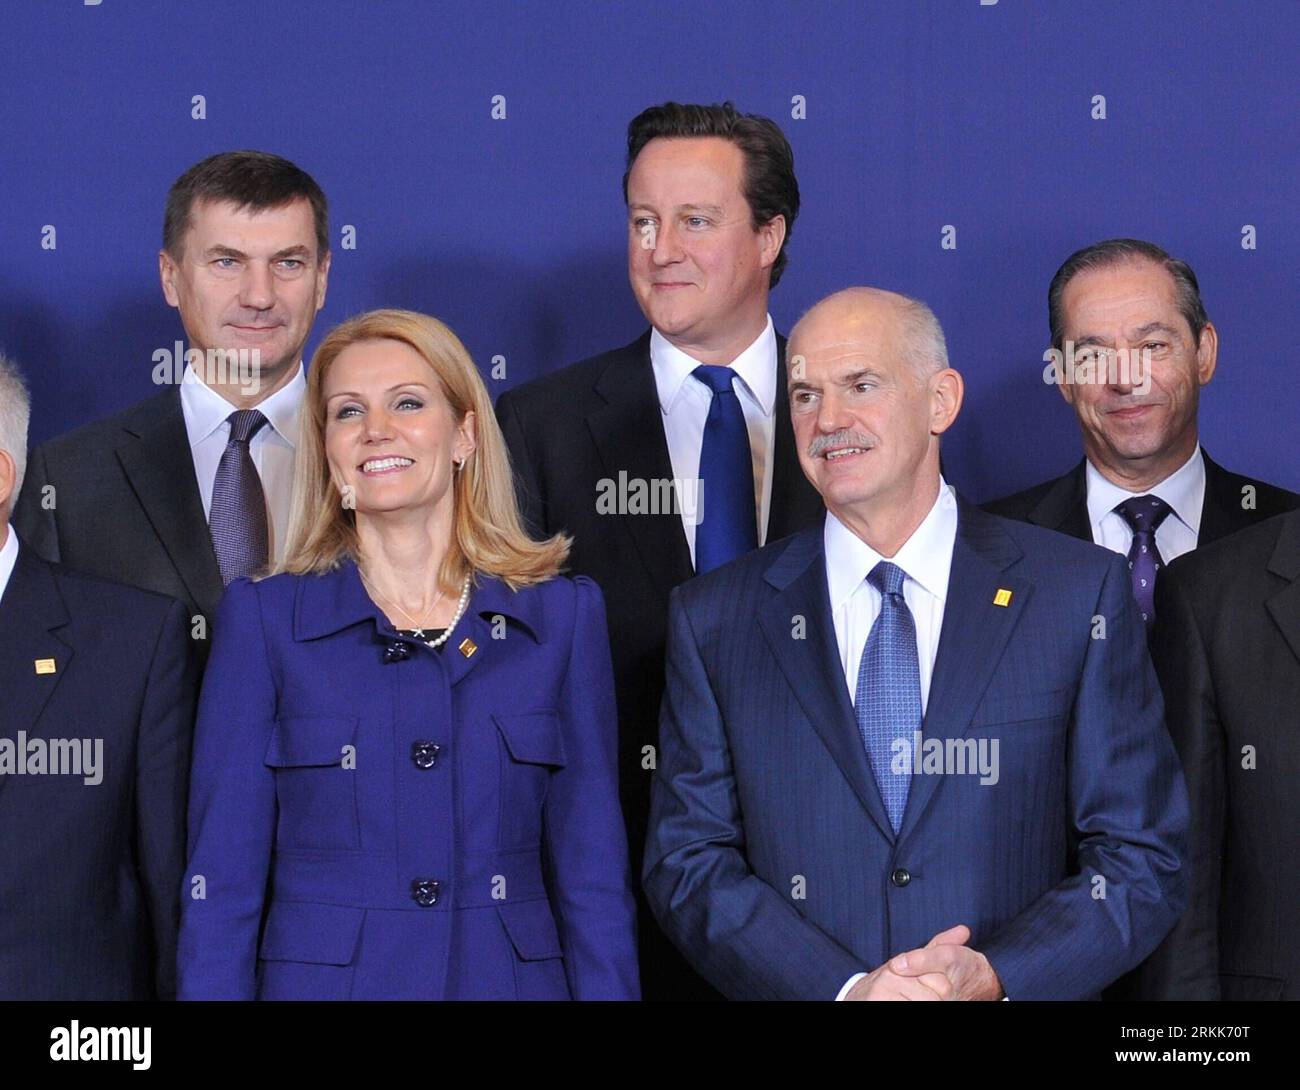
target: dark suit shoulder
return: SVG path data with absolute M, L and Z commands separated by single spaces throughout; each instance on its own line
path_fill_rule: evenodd
M 72 569 L 61 564 L 51 563 L 33 555 L 32 559 L 49 570 L 67 607 L 74 615 L 91 614 L 121 618 L 135 628 L 142 616 L 161 619 L 178 603 L 176 599 L 156 592 L 127 585 L 114 580 Z
M 1258 479 L 1230 471 L 1211 462 L 1206 455 L 1206 488 L 1215 490 L 1217 502 L 1239 506 L 1247 488 L 1253 489 L 1254 510 L 1254 522 L 1262 521 L 1300 508 L 1300 494 Z
M 179 412 L 179 391 L 174 387 L 169 387 L 155 395 L 106 417 L 80 426 L 42 443 L 37 447 L 48 464 L 95 457 L 120 445 L 123 435 L 152 419 L 158 419 L 172 412 Z
M 1069 478 L 1074 471 L 1072 470 L 1062 476 L 1044 481 L 1022 490 L 982 504 L 982 509 L 991 514 L 1005 518 L 1023 521 L 1053 489 Z
M 1076 569 L 1080 566 L 1103 570 L 1120 555 L 1090 541 L 1085 541 L 1063 532 L 1023 521 L 1012 516 L 1005 516 L 983 509 L 972 509 L 971 517 L 983 517 L 988 519 L 1016 542 L 1029 560 L 1036 562 L 1042 560 Z
M 985 520 L 978 532 L 987 540 L 990 535 L 999 531 L 1011 539 L 1021 555 L 1009 569 L 1032 582 L 1038 592 L 1064 602 L 1095 601 L 1108 577 L 1118 578 L 1125 562 L 1123 556 L 1111 550 L 1063 532 L 1010 518 L 994 515 L 978 509 L 970 509 L 969 520 Z M 972 532 L 968 530 L 966 535 L 969 542 Z
M 1300 543 L 1300 511 L 1291 511 L 1262 521 L 1217 540 L 1201 546 L 1171 562 L 1164 574 L 1197 597 L 1226 597 L 1231 595 L 1242 579 L 1254 578 L 1265 569 L 1276 550 L 1284 533 Z
M 591 356 L 531 380 L 507 391 L 500 396 L 499 402 L 506 402 L 517 411 L 527 414 L 533 411 L 550 412 L 558 405 L 570 405 L 575 399 L 590 397 L 598 380 L 613 365 L 636 365 L 648 358 L 648 332 L 626 345 Z
M 709 611 L 725 607 L 729 613 L 738 607 L 747 608 L 757 604 L 757 597 L 753 592 L 764 580 L 767 573 L 792 550 L 791 557 L 806 557 L 809 564 L 821 550 L 823 524 L 819 521 L 816 525 L 765 545 L 707 573 L 693 577 L 673 589 L 672 597 L 679 599 L 684 607 L 692 609 L 704 602 Z M 802 568 L 807 564 L 800 558 L 795 563 Z

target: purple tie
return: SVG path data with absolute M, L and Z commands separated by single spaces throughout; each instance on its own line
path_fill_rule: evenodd
M 1131 584 L 1143 618 L 1149 633 L 1154 620 L 1154 591 L 1156 576 L 1163 564 L 1155 539 L 1155 532 L 1173 509 L 1163 500 L 1153 495 L 1143 495 L 1125 500 L 1114 509 L 1126 522 L 1134 534 L 1128 554 Z
M 211 536 L 223 583 L 228 586 L 234 579 L 252 574 L 264 568 L 268 559 L 268 529 L 264 491 L 249 449 L 250 440 L 267 421 L 259 410 L 238 410 L 229 415 L 230 435 L 215 476 L 209 519 Z

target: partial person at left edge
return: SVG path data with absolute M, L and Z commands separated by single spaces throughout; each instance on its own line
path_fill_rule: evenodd
M 40 559 L 8 522 L 12 501 L 24 480 L 30 401 L 18 369 L 0 356 L 0 861 L 0 1000 L 141 1000 L 174 998 L 180 884 L 184 866 L 186 793 L 197 678 L 184 607 L 176 600 L 70 571 Z
M 283 553 L 292 489 L 292 466 L 298 414 L 305 388 L 302 354 L 316 315 L 324 303 L 330 262 L 327 199 L 313 177 L 279 156 L 259 151 L 235 151 L 214 155 L 189 168 L 173 185 L 167 198 L 159 270 L 165 300 L 178 309 L 188 342 L 184 371 L 176 360 L 160 393 L 104 420 L 81 427 L 33 449 L 25 488 L 15 508 L 14 523 L 31 549 L 50 561 L 171 596 L 186 604 L 200 661 L 207 662 L 211 620 L 225 586 L 239 576 L 255 574 Z

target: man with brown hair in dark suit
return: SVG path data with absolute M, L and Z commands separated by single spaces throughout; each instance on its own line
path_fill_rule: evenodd
M 196 648 L 205 662 L 209 645 L 207 626 L 226 584 L 273 561 L 286 540 L 298 409 L 305 386 L 302 353 L 316 314 L 324 302 L 330 259 L 326 198 L 309 174 L 280 157 L 256 150 L 216 154 L 192 166 L 172 185 L 166 205 L 159 270 L 165 300 L 178 309 L 188 340 L 185 367 L 155 369 L 167 384 L 160 393 L 105 420 L 88 424 L 32 450 L 27 480 L 14 512 L 15 526 L 29 547 L 49 561 L 167 595 L 186 603 Z
M 790 145 L 773 121 L 723 106 L 666 104 L 643 111 L 629 126 L 625 188 L 629 279 L 651 329 L 630 344 L 570 366 L 501 395 L 496 409 L 514 464 L 522 509 L 535 533 L 574 535 L 571 571 L 595 578 L 604 591 L 614 660 L 620 727 L 620 786 L 634 869 L 639 874 L 655 765 L 669 592 L 695 574 L 803 528 L 822 517 L 822 503 L 799 469 L 786 398 L 785 344 L 767 313 L 768 297 L 787 261 L 784 248 L 800 204 Z M 666 940 L 639 895 L 642 991 L 646 999 L 717 998 Z

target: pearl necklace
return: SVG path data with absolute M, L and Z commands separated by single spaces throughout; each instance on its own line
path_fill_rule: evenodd
M 456 611 L 441 636 L 431 640 L 423 640 L 424 629 L 416 624 L 413 630 L 416 638 L 421 639 L 428 646 L 435 649 L 443 645 L 449 638 L 466 611 L 470 595 L 471 575 L 467 574 L 463 584 Z M 381 599 L 394 607 L 409 620 L 412 620 L 409 614 L 398 604 L 388 599 L 378 591 L 358 568 L 358 572 L 366 585 Z M 440 592 L 430 609 L 435 606 L 442 596 Z

